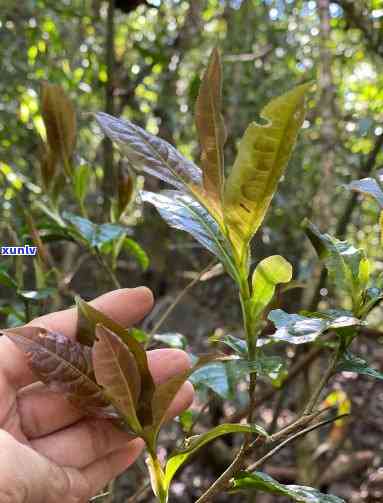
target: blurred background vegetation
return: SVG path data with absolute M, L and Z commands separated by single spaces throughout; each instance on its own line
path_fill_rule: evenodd
M 383 0 L 194 0 L 189 2 L 180 0 L 62 0 L 0 0 L 1 66 L 0 89 L 0 140 L 1 244 L 38 243 L 39 258 L 0 259 L 1 309 L 4 324 L 17 324 L 45 311 L 72 304 L 74 292 L 88 299 L 119 285 L 126 287 L 145 284 L 153 289 L 158 303 L 142 327 L 150 331 L 166 309 L 209 262 L 209 256 L 187 236 L 167 228 L 151 208 L 143 208 L 131 187 L 142 187 L 143 179 L 135 179 L 128 165 L 102 136 L 91 113 L 101 110 L 127 118 L 176 145 L 185 156 L 199 159 L 193 112 L 201 74 L 213 46 L 220 47 L 224 65 L 224 115 L 230 136 L 225 149 L 228 170 L 235 156 L 237 142 L 249 122 L 256 119 L 264 103 L 302 81 L 315 81 L 299 143 L 263 228 L 254 242 L 254 260 L 279 252 L 294 265 L 296 288 L 281 294 L 279 300 L 286 310 L 332 305 L 325 279 L 299 226 L 307 216 L 323 230 L 365 248 L 377 271 L 383 270 L 383 261 L 379 246 L 378 209 L 370 199 L 361 199 L 343 188 L 350 181 L 376 174 L 383 168 Z M 368 430 L 353 428 L 353 435 L 343 434 L 342 443 L 331 446 L 333 431 L 319 441 L 317 436 L 283 455 L 274 469 L 279 478 L 295 482 L 318 480 L 313 455 L 325 463 L 343 456 L 344 473 L 322 479 L 322 486 L 339 485 L 333 492 L 351 501 L 383 501 L 383 478 L 378 445 L 382 446 L 381 393 L 364 378 L 352 379 L 341 376 L 335 386 L 355 408 L 366 406 L 366 395 L 371 397 Z M 188 348 L 196 353 L 207 348 L 207 337 L 213 333 L 239 330 L 240 318 L 236 305 L 236 292 L 223 275 L 191 287 L 163 325 L 160 331 L 186 334 Z M 55 185 L 47 189 L 47 176 L 44 172 L 44 144 L 46 137 L 40 98 L 41 83 L 59 84 L 73 103 L 77 114 L 77 141 L 70 175 L 55 175 Z M 208 457 L 184 472 L 174 490 L 174 501 L 192 501 L 223 467 L 234 446 L 223 442 Z M 302 388 L 275 393 L 258 410 L 263 422 L 271 424 L 275 407 L 285 411 L 286 422 L 315 375 L 306 372 Z M 127 501 L 137 488 L 143 493 L 134 500 L 150 501 L 139 464 L 136 471 L 117 482 L 113 501 Z M 217 395 L 212 396 L 206 421 L 215 424 L 242 406 L 240 389 L 225 408 Z M 382 336 L 378 330 L 383 321 L 376 313 L 375 327 L 362 344 L 361 351 L 372 354 L 376 365 L 383 366 Z M 160 182 L 146 179 L 145 186 L 157 191 Z M 318 454 L 318 444 L 330 446 Z M 174 430 L 165 442 L 174 442 Z M 183 344 L 180 338 L 171 343 Z

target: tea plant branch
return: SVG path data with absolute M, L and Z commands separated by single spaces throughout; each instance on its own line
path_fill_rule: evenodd
M 304 410 L 304 415 L 310 414 L 316 405 L 320 397 L 322 391 L 334 373 L 339 360 L 342 354 L 342 346 L 339 344 L 338 348 L 334 354 L 332 359 L 325 373 L 319 383 L 317 387 L 315 388 L 313 393 L 309 400 L 309 401 Z
M 141 498 L 147 494 L 151 489 L 150 482 L 146 481 L 133 495 L 126 500 L 126 503 L 136 503 L 141 500 Z
M 149 344 L 153 337 L 159 330 L 162 325 L 174 309 L 188 292 L 198 283 L 203 275 L 209 270 L 213 267 L 216 261 L 214 260 L 209 262 L 209 264 L 202 270 L 198 274 L 192 281 L 188 283 L 184 289 L 179 292 L 175 299 L 171 304 L 165 311 L 157 322 L 153 327 L 148 336 L 148 340 L 146 346 Z
M 92 252 L 110 279 L 112 283 L 115 288 L 119 289 L 122 287 L 120 282 L 112 269 L 97 248 L 96 248 L 92 250 Z
M 344 239 L 349 224 L 353 213 L 357 206 L 358 196 L 357 192 L 353 192 L 349 198 L 342 214 L 338 221 L 335 232 L 335 236 L 340 239 Z M 377 137 L 375 143 L 367 158 L 366 162 L 361 164 L 358 174 L 356 178 L 363 178 L 368 176 L 374 169 L 379 153 L 383 146 L 383 134 L 378 136 Z M 319 279 L 312 298 L 309 304 L 309 310 L 312 311 L 316 309 L 320 299 L 320 292 L 325 285 L 327 275 L 325 269 L 322 269 Z
M 309 365 L 315 360 L 319 357 L 323 350 L 321 347 L 315 347 L 304 355 L 300 359 L 292 368 L 288 375 L 284 381 L 282 387 L 286 386 L 288 384 L 292 381 Z M 275 388 L 271 388 L 270 390 L 265 392 L 258 400 L 257 403 L 258 405 L 262 404 L 266 401 L 273 397 L 280 389 Z M 247 407 L 237 412 L 228 418 L 228 422 L 237 422 L 247 415 L 249 407 Z
M 248 472 L 252 472 L 254 471 L 288 444 L 298 438 L 308 433 L 333 422 L 344 417 L 348 416 L 350 414 L 342 414 L 312 425 L 304 429 L 289 437 L 274 448 L 261 458 L 249 466 L 246 470 Z
M 247 448 L 243 444 L 235 458 L 231 464 L 200 498 L 195 503 L 204 503 L 208 502 L 217 494 L 223 491 L 229 486 L 229 482 L 232 477 L 243 468 L 244 464 L 244 460 L 247 453 Z

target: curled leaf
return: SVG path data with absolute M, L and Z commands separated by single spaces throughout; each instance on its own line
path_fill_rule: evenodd
M 135 359 L 127 346 L 112 332 L 101 325 L 97 325 L 96 330 L 97 339 L 92 349 L 92 355 L 93 365 L 97 383 L 103 387 L 106 393 L 116 408 L 126 420 L 133 431 L 138 432 L 142 429 L 137 417 L 136 408 L 141 390 L 141 379 Z
M 277 285 L 281 283 L 288 283 L 292 277 L 292 267 L 290 263 L 281 256 L 276 255 L 265 258 L 257 266 L 252 277 L 252 283 L 253 289 L 251 301 L 254 316 L 258 317 L 273 298 L 275 291 Z
M 201 82 L 195 108 L 195 119 L 201 147 L 201 159 L 203 175 L 203 186 L 208 196 L 221 201 L 224 177 L 224 162 L 223 147 L 226 140 L 226 131 L 223 118 L 221 112 L 222 90 L 222 73 L 220 57 L 218 50 L 214 48 L 210 60 Z

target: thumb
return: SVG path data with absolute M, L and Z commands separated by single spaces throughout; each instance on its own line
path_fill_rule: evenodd
M 70 503 L 83 503 L 88 501 L 90 488 L 86 480 L 77 469 L 69 468 L 63 468 L 53 463 L 26 445 L 19 442 L 4 430 L 0 429 L 0 501 L 10 503 L 60 503 L 64 501 Z

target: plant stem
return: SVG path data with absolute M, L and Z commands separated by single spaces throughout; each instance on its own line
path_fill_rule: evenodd
M 103 268 L 111 280 L 112 283 L 115 288 L 119 289 L 121 288 L 121 284 L 118 279 L 114 272 L 102 255 L 99 251 L 98 249 L 93 250 L 93 251 L 100 264 Z
M 217 494 L 226 488 L 231 478 L 239 471 L 243 468 L 245 455 L 246 455 L 247 451 L 246 447 L 243 445 L 230 465 L 222 474 L 211 486 L 195 503 L 205 503 L 209 501 Z
M 332 359 L 325 373 L 315 389 L 309 401 L 304 410 L 303 414 L 306 415 L 311 413 L 316 405 L 320 397 L 322 391 L 332 376 L 342 353 L 341 347 L 339 346 Z
M 261 458 L 248 467 L 246 471 L 253 472 L 257 468 L 263 464 L 271 457 L 275 455 L 275 454 L 289 443 L 301 436 L 314 430 L 320 427 L 333 422 L 339 419 L 349 415 L 350 414 L 342 414 L 337 416 L 320 422 L 306 428 L 300 431 L 283 441 Z

